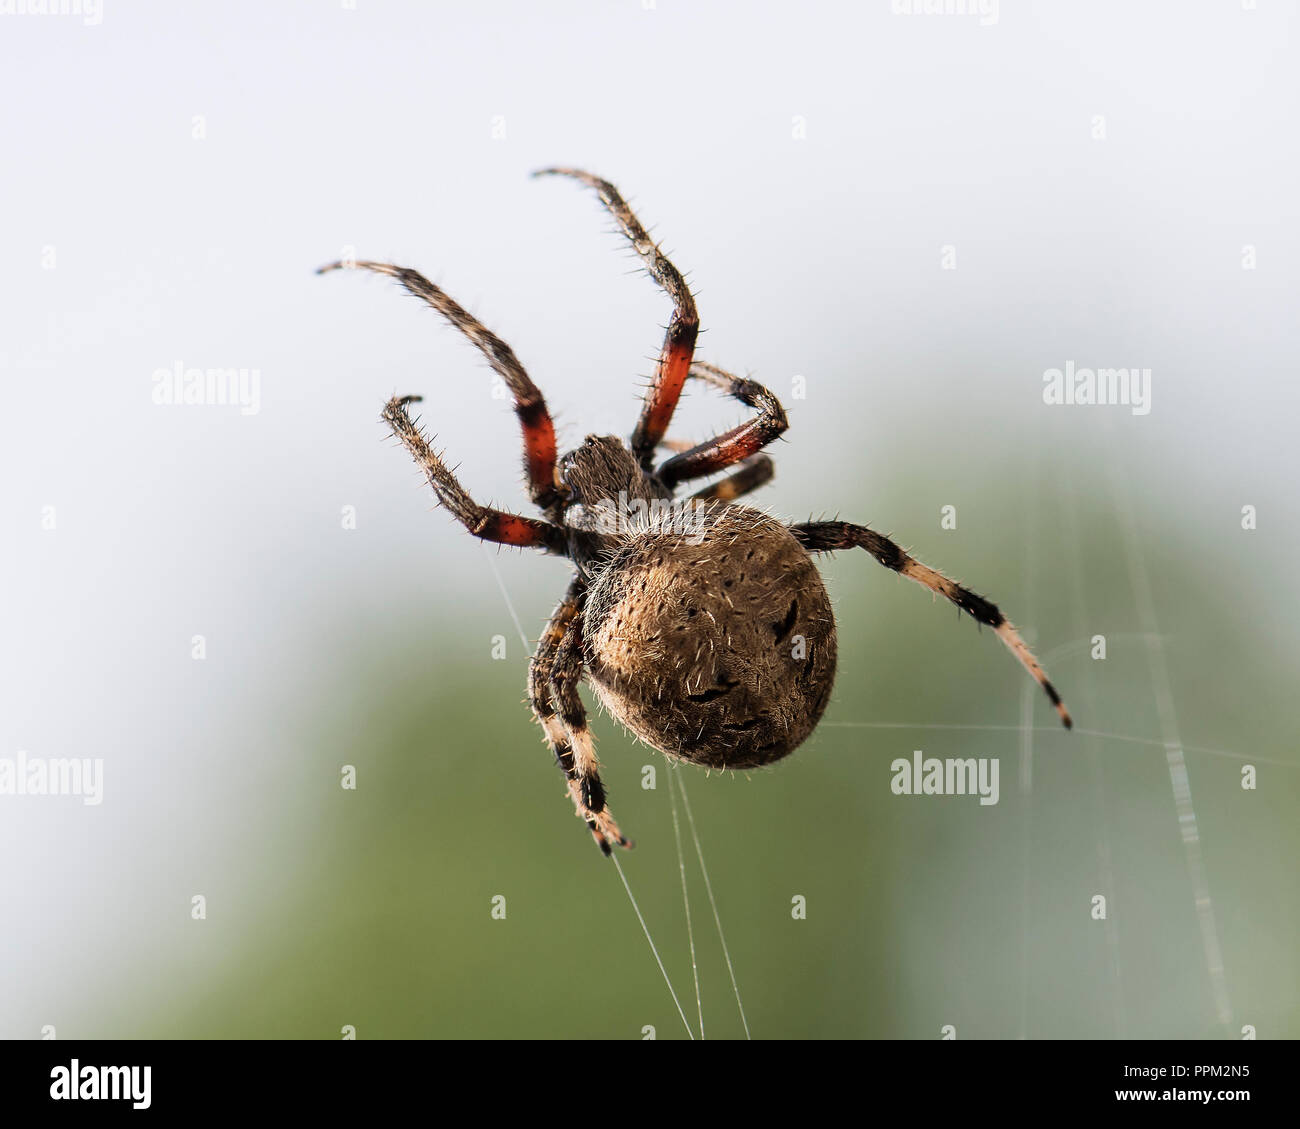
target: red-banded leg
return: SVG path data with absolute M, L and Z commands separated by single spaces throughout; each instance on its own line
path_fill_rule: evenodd
M 531 500 L 544 509 L 550 507 L 558 498 L 555 480 L 556 443 L 553 424 L 543 397 L 507 344 L 488 330 L 438 287 L 414 270 L 389 264 L 369 261 L 359 261 L 354 263 L 334 262 L 318 269 L 317 274 L 352 267 L 386 275 L 399 281 L 409 293 L 421 299 L 442 315 L 480 350 L 511 393 L 523 436 L 525 469 Z
M 731 502 L 770 482 L 774 476 L 774 463 L 767 454 L 758 454 L 745 459 L 734 473 L 693 494 L 694 499 L 705 501 Z
M 662 253 L 614 186 L 608 182 L 585 171 L 569 168 L 550 168 L 537 171 L 534 176 L 555 175 L 568 176 L 595 190 L 652 277 L 673 301 L 674 311 L 667 330 L 656 370 L 631 441 L 631 448 L 643 467 L 650 468 L 655 450 L 668 428 L 692 363 L 699 321 L 694 299 L 681 274 Z
M 691 378 L 701 379 L 758 411 L 755 417 L 716 437 L 668 459 L 658 468 L 657 477 L 670 489 L 682 481 L 705 476 L 749 458 L 782 434 L 789 426 L 783 406 L 772 392 L 758 382 L 734 376 L 710 364 L 695 361 L 690 370 Z
M 470 533 L 486 541 L 521 547 L 536 547 L 561 555 L 567 555 L 567 535 L 563 529 L 547 522 L 479 505 L 471 498 L 439 456 L 432 449 L 406 408 L 410 403 L 419 401 L 419 396 L 394 397 L 384 408 L 383 418 L 423 471 L 439 500 Z

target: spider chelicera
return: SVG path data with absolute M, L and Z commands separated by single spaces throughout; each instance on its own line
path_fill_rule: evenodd
M 761 450 L 789 426 L 782 405 L 766 387 L 694 359 L 699 315 L 683 277 L 658 248 L 613 185 L 582 170 L 553 167 L 533 175 L 566 175 L 595 190 L 650 274 L 675 305 L 657 366 L 629 446 L 616 437 L 588 436 L 582 446 L 557 458 L 555 433 L 545 400 L 509 347 L 414 269 L 367 261 L 330 263 L 320 273 L 351 266 L 387 275 L 433 307 L 480 349 L 512 395 L 522 432 L 528 490 L 542 520 L 476 504 L 432 448 L 407 410 L 420 396 L 395 397 L 382 416 L 423 470 L 439 500 L 470 533 L 488 542 L 540 549 L 572 560 L 577 573 L 543 633 L 529 667 L 528 696 L 578 812 L 604 853 L 631 845 L 611 816 L 578 686 L 585 673 L 605 707 L 632 733 L 669 757 L 712 768 L 751 768 L 789 755 L 813 731 L 827 705 L 836 669 L 836 627 L 825 588 L 810 554 L 861 546 L 881 564 L 939 594 L 995 632 L 1045 691 L 1067 729 L 1071 718 L 1038 661 L 996 605 L 917 561 L 890 539 L 860 525 L 828 520 L 787 526 L 735 500 L 771 480 L 774 464 Z M 697 446 L 664 439 L 686 380 L 704 381 L 756 410 L 754 418 Z M 734 467 L 732 474 L 682 499 L 673 500 L 677 486 Z M 677 452 L 655 466 L 660 447 Z

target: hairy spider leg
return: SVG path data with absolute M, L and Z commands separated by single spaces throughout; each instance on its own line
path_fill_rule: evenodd
M 583 669 L 582 638 L 583 610 L 586 582 L 580 577 L 574 580 L 547 625 L 529 667 L 529 701 L 558 764 L 565 777 L 576 809 L 604 854 L 609 855 L 614 844 L 627 848 L 633 845 L 620 831 L 606 805 L 606 795 L 584 709 L 578 691 Z
M 696 361 L 690 369 L 689 376 L 708 383 L 758 411 L 755 417 L 687 451 L 672 456 L 658 468 L 657 476 L 670 490 L 683 480 L 706 476 L 749 458 L 778 437 L 789 427 L 786 413 L 776 396 L 764 386 L 754 381 L 734 376 L 711 364 Z
M 318 273 L 351 268 L 368 270 L 394 278 L 411 294 L 421 299 L 442 315 L 480 350 L 511 393 L 523 437 L 525 470 L 531 500 L 545 510 L 559 500 L 555 478 L 556 442 L 554 427 L 542 394 L 529 377 L 509 346 L 486 328 L 438 287 L 414 270 L 389 264 L 370 261 L 358 261 L 354 263 L 336 262 L 319 268 Z
M 390 399 L 381 416 L 422 469 L 439 500 L 470 533 L 486 541 L 520 547 L 536 547 L 561 555 L 568 555 L 567 536 L 562 528 L 539 520 L 479 505 L 471 498 L 439 456 L 432 449 L 407 409 L 409 404 L 421 400 L 416 395 Z
M 570 168 L 549 168 L 536 171 L 533 176 L 557 175 L 570 177 L 595 190 L 651 276 L 673 301 L 674 309 L 665 336 L 655 374 L 645 399 L 641 414 L 631 439 L 631 448 L 643 468 L 649 469 L 656 449 L 668 428 L 690 370 L 699 328 L 699 320 L 694 299 L 681 274 L 662 253 L 615 187 L 607 181 L 581 170 Z
M 893 541 L 863 526 L 840 522 L 817 522 L 793 525 L 790 532 L 811 552 L 825 552 L 857 547 L 863 548 L 882 565 L 920 584 L 947 599 L 979 622 L 992 628 L 998 636 L 1043 689 L 1067 729 L 1072 728 L 1072 720 L 1058 693 L 1034 655 L 996 605 L 914 559 Z
M 758 454 L 743 460 L 734 473 L 693 494 L 692 498 L 703 501 L 731 502 L 770 482 L 774 476 L 774 462 L 767 454 Z

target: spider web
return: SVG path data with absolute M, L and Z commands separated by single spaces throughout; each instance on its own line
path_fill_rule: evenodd
M 1215 908 L 1203 862 L 1200 831 L 1185 753 L 1294 768 L 1290 761 L 1183 743 L 1146 562 L 1131 502 L 1123 489 L 1116 461 L 1111 459 L 1108 483 L 1112 514 L 1116 515 L 1139 631 L 1111 634 L 1110 640 L 1143 644 L 1158 722 L 1159 736 L 1143 736 L 1076 727 L 1070 735 L 1058 727 L 1033 725 L 1037 686 L 1023 679 L 1019 724 L 948 724 L 889 721 L 823 721 L 825 728 L 1006 732 L 1018 735 L 1018 788 L 1022 802 L 1020 900 L 1021 969 L 1018 1035 L 1028 1039 L 1031 1028 L 1029 980 L 1031 938 L 1034 806 L 1034 768 L 1037 742 L 1041 736 L 1083 742 L 1077 754 L 1087 763 L 1099 889 L 1114 891 L 1116 875 L 1109 822 L 1106 781 L 1098 746 L 1106 741 L 1163 750 L 1184 859 L 1188 890 L 1199 927 L 1202 954 L 1216 1022 L 1225 1033 L 1231 1032 L 1233 1014 Z M 751 1037 L 742 997 L 681 768 L 666 760 L 669 797 L 694 994 L 696 1027 L 692 1026 L 617 855 L 612 860 L 688 1038 L 706 1037 L 699 966 L 678 803 L 679 794 L 745 1037 Z M 1063 493 L 1055 508 L 1062 515 L 1063 535 L 1070 567 L 1066 596 L 1076 639 L 1042 655 L 1046 668 L 1090 649 L 1089 615 L 1082 573 L 1079 513 Z M 1108 968 L 1106 990 L 1115 1038 L 1130 1037 L 1124 987 L 1123 948 L 1118 917 L 1108 913 L 1103 921 Z M 1035 622 L 1038 565 L 1037 554 L 1041 474 L 1035 464 L 1023 480 L 1032 484 L 1026 507 L 1024 578 L 1021 588 L 1027 623 Z M 1074 695 L 1081 717 L 1097 716 L 1097 698 L 1092 678 L 1081 677 Z M 526 650 L 529 644 L 491 553 L 483 549 Z
M 702 845 L 683 778 L 673 764 L 665 759 L 676 849 L 694 983 L 700 1038 L 704 1038 L 704 1020 L 684 855 L 678 815 L 677 796 L 679 792 L 728 971 L 746 1039 L 751 1037 L 731 957 L 704 857 Z M 688 1035 L 694 1041 L 695 1035 L 624 871 L 616 851 L 610 856 L 657 965 Z M 484 543 L 485 556 L 523 645 L 526 654 L 531 646 L 493 555 Z
M 1083 751 L 1091 780 L 1097 875 L 1101 890 L 1116 890 L 1104 775 L 1096 743 L 1111 740 L 1164 750 L 1191 898 L 1200 930 L 1202 954 L 1216 1021 L 1226 1034 L 1231 1032 L 1233 1011 L 1226 977 L 1217 918 L 1202 857 L 1201 839 L 1185 752 L 1238 761 L 1296 767 L 1291 761 L 1185 744 L 1181 739 L 1164 645 L 1156 615 L 1148 570 L 1130 499 L 1122 487 L 1117 461 L 1109 458 L 1108 490 L 1120 532 L 1140 632 L 1110 635 L 1112 641 L 1137 641 L 1144 644 L 1160 736 L 1146 737 L 1075 727 L 1072 736 L 1086 739 Z M 952 725 L 896 722 L 824 722 L 829 727 L 861 729 L 896 729 L 1017 732 L 1019 736 L 1018 785 L 1024 810 L 1021 829 L 1021 971 L 1018 1032 L 1021 1039 L 1030 1037 L 1029 989 L 1032 853 L 1035 741 L 1040 733 L 1065 738 L 1060 727 L 1032 725 L 1037 688 L 1025 680 L 1020 693 L 1020 725 Z M 1077 639 L 1042 655 L 1048 670 L 1062 659 L 1090 648 L 1086 627 L 1090 621 L 1083 587 L 1078 513 L 1063 492 L 1058 506 L 1065 528 L 1066 556 L 1071 563 L 1068 596 Z M 1123 985 L 1124 975 L 1118 918 L 1109 912 L 1104 919 L 1105 941 L 1110 966 L 1108 990 L 1115 1038 L 1130 1038 Z M 1021 589 L 1028 622 L 1034 622 L 1040 492 L 1033 488 L 1026 509 L 1024 576 Z M 1081 716 L 1097 716 L 1097 704 L 1091 678 L 1083 677 L 1075 694 Z M 1042 483 L 1041 467 L 1031 465 L 1023 481 L 1033 484 Z

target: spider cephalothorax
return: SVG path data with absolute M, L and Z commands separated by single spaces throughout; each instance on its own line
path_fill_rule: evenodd
M 668 756 L 713 768 L 747 768 L 770 763 L 792 752 L 814 729 L 829 700 L 836 670 L 836 628 L 829 600 L 811 554 L 861 546 L 881 564 L 938 593 L 996 632 L 1044 689 L 1067 728 L 1072 723 L 1059 697 L 1029 649 L 995 605 L 917 561 L 885 536 L 850 522 L 812 522 L 788 526 L 734 500 L 771 480 L 774 465 L 761 449 L 787 429 L 786 412 L 767 388 L 693 359 L 699 320 L 691 292 L 610 183 L 577 169 L 549 169 L 540 174 L 567 175 L 595 189 L 649 272 L 675 303 L 657 369 L 630 442 L 595 435 L 558 459 L 554 429 L 543 398 L 508 346 L 414 270 L 376 262 L 332 263 L 321 272 L 352 266 L 392 276 L 448 319 L 480 349 L 512 394 L 523 437 L 528 489 L 544 516 L 540 520 L 476 504 L 432 449 L 407 410 L 414 396 L 390 400 L 382 415 L 422 468 L 439 499 L 474 536 L 502 544 L 542 549 L 571 559 L 577 573 L 542 635 L 529 669 L 529 698 L 580 814 L 605 854 L 615 845 L 630 846 L 610 815 L 578 686 L 585 672 L 605 707 L 635 735 Z M 686 379 L 702 380 L 756 410 L 753 419 L 695 447 L 664 438 Z M 732 474 L 684 498 L 674 498 L 678 485 L 734 466 Z M 677 452 L 655 466 L 660 447 Z

